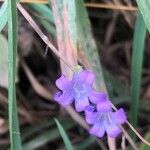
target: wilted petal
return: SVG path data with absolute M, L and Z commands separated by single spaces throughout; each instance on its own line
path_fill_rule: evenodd
M 115 117 L 117 121 L 117 123 L 121 124 L 125 123 L 126 119 L 127 120 L 124 110 L 121 108 L 113 114 L 115 114 Z
M 100 138 L 104 136 L 105 131 L 103 127 L 98 123 L 95 123 L 92 128 L 91 128 L 89 132 L 90 132 L 91 135 L 94 135 Z
M 85 70 L 83 71 L 79 74 L 80 78 L 81 81 L 86 82 L 84 83 L 91 86 L 93 83 L 95 79 L 95 76 L 93 72 L 89 70 Z
M 110 125 L 110 126 L 106 128 L 106 131 L 109 137 L 110 136 L 111 138 L 115 138 L 121 133 L 121 129 L 116 125 Z
M 89 101 L 87 97 L 82 97 L 84 98 L 81 98 L 77 100 L 75 100 L 75 107 L 77 112 L 80 112 L 85 110 L 85 107 L 89 105 Z
M 97 111 L 101 111 L 99 112 L 104 111 L 105 112 L 106 111 L 110 111 L 111 109 L 111 102 L 107 100 L 106 101 L 100 102 L 97 106 Z
M 55 81 L 56 86 L 61 90 L 64 91 L 62 90 L 66 90 L 70 83 L 70 82 L 63 74 L 60 78 Z
M 93 106 L 89 106 L 85 107 L 85 119 L 88 124 L 94 124 L 96 121 L 97 117 L 97 113 L 95 111 L 94 113 L 95 107 Z
M 107 99 L 107 94 L 104 92 L 97 92 L 92 89 L 89 93 L 89 98 L 92 103 L 97 104 L 103 102 L 101 101 L 106 101 Z
M 71 93 L 67 93 L 57 92 L 54 96 L 54 100 L 56 101 L 63 106 L 66 106 L 71 104 L 73 100 L 73 95 Z

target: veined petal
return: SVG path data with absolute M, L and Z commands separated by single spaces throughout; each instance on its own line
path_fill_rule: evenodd
M 114 113 L 116 119 L 118 124 L 122 124 L 125 123 L 125 122 L 127 119 L 124 111 L 121 107 L 119 110 Z
M 117 125 L 113 124 L 114 125 L 107 126 L 106 131 L 109 137 L 110 136 L 112 138 L 116 138 L 121 132 L 121 130 Z
M 84 98 L 76 99 L 75 102 L 75 107 L 77 112 L 79 112 L 84 111 L 86 106 L 89 106 L 89 102 L 88 97 L 82 97 Z
M 92 103 L 97 104 L 103 102 L 101 101 L 106 101 L 107 99 L 107 94 L 104 92 L 100 92 L 94 91 L 93 89 L 91 90 L 90 90 L 89 94 L 89 98 Z
M 73 102 L 74 98 L 73 100 L 73 95 L 71 93 L 67 93 L 57 92 L 54 96 L 54 100 L 56 101 L 63 106 L 65 106 L 69 105 Z
M 105 111 L 103 112 L 107 111 L 110 111 L 111 109 L 111 102 L 107 100 L 105 101 L 100 102 L 97 106 L 97 111 Z
M 88 106 L 86 107 L 85 108 L 85 119 L 88 124 L 94 124 L 96 122 L 97 118 L 97 113 L 93 111 L 95 110 L 94 106 Z
M 100 138 L 104 136 L 105 131 L 103 127 L 98 123 L 95 123 L 91 129 L 90 129 L 89 133 L 92 135 L 94 135 Z
M 80 78 L 81 81 L 86 82 L 84 83 L 91 86 L 93 83 L 95 79 L 95 76 L 93 72 L 89 70 L 85 70 L 83 71 L 79 74 Z
M 63 74 L 60 78 L 55 81 L 56 86 L 61 90 L 64 91 L 62 90 L 66 90 L 70 83 L 70 82 Z

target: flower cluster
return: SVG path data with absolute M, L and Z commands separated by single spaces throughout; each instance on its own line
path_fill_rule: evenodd
M 54 95 L 54 100 L 64 107 L 69 105 L 74 102 L 76 111 L 78 112 L 85 111 L 85 118 L 87 123 L 91 125 L 93 125 L 89 132 L 91 132 L 89 133 L 98 137 L 103 137 L 105 132 L 111 137 L 114 138 L 118 136 L 121 131 L 119 127 L 119 125 L 123 124 L 126 120 L 126 116 L 124 111 L 122 108 L 115 112 L 114 113 L 111 107 L 111 103 L 108 98 L 107 94 L 103 92 L 98 92 L 93 89 L 93 83 L 95 79 L 95 76 L 93 72 L 88 70 L 82 70 L 78 72 L 75 72 L 71 81 L 68 79 L 63 75 L 58 79 L 56 81 L 56 86 L 61 90 Z

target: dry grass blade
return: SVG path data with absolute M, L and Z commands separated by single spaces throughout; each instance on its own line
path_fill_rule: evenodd
M 72 1 L 68 0 L 64 1 L 56 0 L 52 0 L 52 7 L 54 19 L 56 27 L 57 35 L 57 40 L 59 51 L 62 57 L 67 60 L 70 65 L 73 66 L 77 65 L 77 35 L 76 16 L 76 10 L 75 1 L 73 0 Z M 65 65 L 63 61 L 60 60 L 60 64 L 62 73 L 63 74 L 68 77 L 71 77 L 73 72 Z
M 138 10 L 137 7 L 129 6 L 120 5 L 110 4 L 105 4 L 101 3 L 103 4 L 99 3 L 85 3 L 85 6 L 91 8 L 98 8 L 109 9 L 116 10 L 131 11 L 137 11 Z

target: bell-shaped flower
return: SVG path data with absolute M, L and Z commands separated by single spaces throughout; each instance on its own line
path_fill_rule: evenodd
M 90 101 L 96 104 L 100 102 L 101 100 L 106 99 L 106 94 L 104 93 L 100 93 L 93 90 L 92 86 L 95 79 L 95 76 L 93 72 L 89 70 L 82 70 L 82 71 L 74 73 L 73 77 L 71 81 L 68 79 L 63 75 L 58 79 L 56 81 L 56 86 L 61 90 L 54 95 L 54 100 L 56 101 L 63 106 L 65 106 L 70 105 L 74 100 L 75 104 L 76 111 L 80 112 L 84 110 L 84 108 L 90 104 L 89 100 Z
M 126 119 L 126 116 L 124 110 L 122 108 L 118 110 L 115 112 L 113 112 L 111 106 L 111 102 L 107 100 L 102 102 L 97 105 L 97 111 L 94 110 L 96 109 L 92 106 L 87 106 L 85 111 L 85 115 L 86 121 L 87 123 L 93 125 L 89 131 L 91 135 L 94 135 L 100 138 L 103 137 L 105 132 L 106 132 L 109 137 L 114 138 L 118 136 L 121 132 L 121 130 L 119 126 L 124 123 L 125 123 Z

